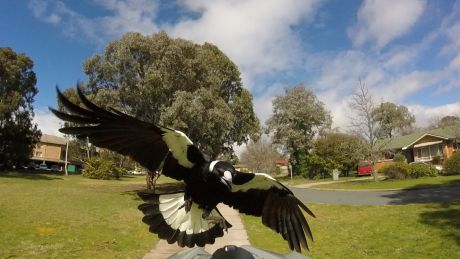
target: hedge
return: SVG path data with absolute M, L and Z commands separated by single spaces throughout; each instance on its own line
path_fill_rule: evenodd
M 119 179 L 123 174 L 124 170 L 121 168 L 115 165 L 112 161 L 99 158 L 92 158 L 84 162 L 84 170 L 82 175 L 89 178 L 94 179 L 101 179 L 105 180 L 114 179 Z
M 409 178 L 430 177 L 436 176 L 440 173 L 433 166 L 421 163 L 408 164 L 403 162 L 398 162 L 396 163 L 390 164 L 383 167 L 380 171 L 381 173 L 385 174 L 386 177 L 390 179 L 407 179 Z
M 448 175 L 455 175 L 460 174 L 460 152 L 456 151 L 449 159 L 446 159 L 443 165 L 443 174 Z

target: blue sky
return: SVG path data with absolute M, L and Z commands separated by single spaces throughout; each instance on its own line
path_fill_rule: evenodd
M 35 101 L 36 119 L 44 133 L 56 133 L 60 123 L 47 111 L 47 106 L 56 106 L 54 86 L 58 85 L 62 88 L 73 87 L 78 80 L 88 80 L 82 69 L 82 63 L 93 54 L 102 52 L 108 42 L 119 38 L 128 31 L 137 31 L 147 35 L 163 30 L 173 37 L 179 37 L 199 43 L 210 42 L 216 45 L 234 61 L 240 69 L 245 87 L 253 93 L 255 110 L 263 123 L 271 113 L 271 102 L 275 96 L 282 94 L 284 87 L 303 83 L 310 87 L 333 115 L 334 125 L 346 129 L 351 113 L 348 104 L 360 77 L 370 90 L 376 102 L 387 101 L 405 105 L 416 115 L 418 126 L 424 126 L 432 120 L 447 115 L 460 115 L 460 1 L 392 0 L 369 1 L 347 0 L 186 0 L 166 1 L 144 0 L 106 0 L 58 1 L 50 0 L 8 1 L 3 5 L 0 20 L 0 46 L 8 46 L 31 57 L 35 64 L 34 69 L 37 75 L 39 92 Z

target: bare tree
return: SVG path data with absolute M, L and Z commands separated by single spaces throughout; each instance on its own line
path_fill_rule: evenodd
M 375 151 L 375 147 L 377 140 L 378 123 L 376 119 L 374 111 L 375 109 L 375 104 L 371 95 L 366 87 L 365 82 L 361 79 L 359 79 L 359 88 L 353 93 L 351 101 L 349 105 L 355 112 L 354 117 L 350 118 L 351 120 L 350 125 L 353 132 L 363 137 L 367 140 L 368 148 L 368 157 L 371 161 L 374 165 L 377 159 L 377 154 Z M 376 181 L 378 180 L 376 172 L 373 172 L 374 180 Z
M 240 161 L 247 166 L 257 172 L 262 172 L 270 174 L 274 174 L 276 171 L 276 166 L 275 164 L 276 160 L 281 158 L 281 154 L 277 151 L 276 147 L 272 144 L 271 140 L 265 137 L 261 137 L 257 142 L 250 142 L 247 146 L 245 151 L 241 155 Z
M 353 93 L 351 101 L 349 105 L 355 112 L 355 116 L 351 118 L 350 125 L 354 132 L 364 137 L 368 142 L 371 148 L 374 147 L 377 140 L 377 136 L 376 134 L 378 125 L 374 114 L 375 104 L 371 95 L 365 85 L 365 82 L 360 79 L 359 82 L 359 88 Z

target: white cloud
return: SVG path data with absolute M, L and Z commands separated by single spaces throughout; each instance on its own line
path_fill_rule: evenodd
M 460 53 L 453 59 L 452 59 L 449 65 L 449 68 L 455 71 L 460 71 Z
M 155 22 L 160 10 L 161 1 L 135 0 L 96 0 L 97 4 L 108 12 L 103 16 L 95 17 L 84 16 L 60 1 L 31 0 L 29 5 L 33 14 L 44 21 L 60 28 L 66 35 L 102 46 L 109 40 L 116 38 L 129 31 L 136 31 L 145 34 L 150 34 L 164 28 L 172 37 L 180 37 L 199 43 L 210 42 L 216 45 L 239 66 L 246 87 L 264 93 L 254 96 L 254 109 L 263 124 L 272 112 L 271 102 L 276 95 L 282 94 L 284 84 L 277 83 L 276 79 L 263 81 L 259 79 L 267 77 L 275 78 L 282 73 L 285 75 L 301 68 L 314 75 L 308 77 L 309 82 L 334 118 L 334 126 L 347 127 L 351 112 L 348 107 L 351 92 L 357 88 L 359 79 L 363 80 L 372 92 L 376 101 L 386 100 L 403 104 L 408 97 L 422 90 L 445 81 L 444 92 L 459 86 L 460 79 L 459 73 L 460 25 L 456 20 L 460 9 L 460 4 L 455 5 L 452 12 L 447 15 L 442 25 L 419 42 L 409 45 L 394 47 L 388 43 L 407 33 L 421 17 L 426 7 L 426 0 L 382 0 L 365 0 L 357 13 L 357 24 L 349 28 L 348 34 L 356 48 L 368 43 L 376 45 L 379 51 L 370 53 L 358 48 L 334 52 L 307 53 L 303 45 L 307 44 L 293 27 L 313 25 L 321 0 L 218 0 L 214 1 L 196 0 L 179 0 L 174 4 L 182 10 L 178 14 L 182 16 L 168 24 Z M 445 36 L 449 41 L 442 51 L 452 57 L 449 65 L 444 69 L 425 71 L 414 69 L 414 64 L 424 50 L 430 47 L 441 36 Z M 47 131 L 53 132 L 52 128 L 58 129 L 58 125 L 48 121 L 50 114 L 45 112 L 41 113 L 37 112 L 37 119 Z M 193 18 L 182 14 L 188 11 L 194 12 Z M 437 107 L 428 107 L 427 110 L 433 110 Z M 53 125 L 49 130 L 45 125 Z
M 234 61 L 240 68 L 245 85 L 249 88 L 254 87 L 253 82 L 258 75 L 288 70 L 302 65 L 305 55 L 301 45 L 300 35 L 294 31 L 293 26 L 306 22 L 312 21 L 321 0 L 258 0 L 242 1 L 222 0 L 218 1 L 184 0 L 177 2 L 177 7 L 197 13 L 198 18 L 191 18 L 187 16 L 179 17 L 178 22 L 167 24 L 155 24 L 159 9 L 159 1 L 139 0 L 97 0 L 96 3 L 105 10 L 110 11 L 108 15 L 96 17 L 89 17 L 82 15 L 71 9 L 62 1 L 31 0 L 29 6 L 35 16 L 46 22 L 60 27 L 65 35 L 80 40 L 87 40 L 101 47 L 108 41 L 119 37 L 129 31 L 136 31 L 145 34 L 150 34 L 164 29 L 174 37 L 180 37 L 199 43 L 210 42 L 216 45 Z
M 433 71 L 427 72 L 417 71 L 413 71 L 413 72 L 402 74 L 394 77 L 388 76 L 389 77 L 388 83 L 376 86 L 374 92 L 378 95 L 379 99 L 392 102 L 401 103 L 409 96 L 418 92 L 439 82 L 443 79 L 443 73 L 440 71 Z
M 35 115 L 33 121 L 33 122 L 38 124 L 38 128 L 43 132 L 41 133 L 58 136 L 62 136 L 64 135 L 57 130 L 62 127 L 62 121 L 60 120 L 53 114 L 47 109 L 46 108 L 44 109 L 36 109 L 35 111 Z
M 288 1 L 282 0 L 272 0 L 232 1 L 228 0 L 216 1 L 202 1 L 184 0 L 182 6 L 200 14 L 198 19 L 185 19 L 176 24 L 171 24 L 164 28 L 175 37 L 183 37 L 200 43 L 211 42 L 219 47 L 239 66 L 243 73 L 243 77 L 251 79 L 254 75 L 287 70 L 292 67 L 301 65 L 303 54 L 300 44 L 300 38 L 291 27 L 305 21 L 311 20 L 313 16 L 319 1 L 313 0 L 292 0 Z
M 375 42 L 378 49 L 382 48 L 388 44 L 391 41 L 409 31 L 409 30 L 422 15 L 426 5 L 425 0 L 406 0 L 402 1 L 398 0 L 365 0 L 358 11 L 357 24 L 349 29 L 348 34 L 355 46 L 359 46 L 370 41 Z
M 314 87 L 324 90 L 328 90 L 332 89 L 343 94 L 351 94 L 352 90 L 358 86 L 359 79 L 365 81 L 367 85 L 374 85 L 382 80 L 384 71 L 380 67 L 381 65 L 372 57 L 360 51 L 349 50 L 338 53 L 333 59 L 326 60 L 321 69 L 320 75 L 317 80 L 313 84 Z
M 112 40 L 130 31 L 135 31 L 148 34 L 158 31 L 158 27 L 154 22 L 158 8 L 157 1 L 143 0 L 99 0 L 95 2 L 111 13 L 110 15 L 92 18 L 87 17 L 69 8 L 64 2 L 60 1 L 30 0 L 29 6 L 34 16 L 46 22 L 59 27 L 65 35 L 78 40 L 89 41 L 99 46 L 105 44 L 108 40 Z
M 253 104 L 254 102 L 254 110 L 258 117 L 262 125 L 266 122 L 272 113 L 273 109 L 272 108 L 272 102 L 275 98 L 276 97 L 284 94 L 284 90 L 285 86 L 280 84 L 274 84 L 272 85 L 266 88 L 266 89 L 263 94 L 254 97 Z
M 434 107 L 433 106 L 415 105 L 417 104 L 407 106 L 410 112 L 414 114 L 416 118 L 417 125 L 422 127 L 429 125 L 430 121 L 436 118 L 441 118 L 449 115 L 456 116 L 460 116 L 460 102 L 446 104 Z
M 375 103 L 379 103 L 383 101 L 388 101 L 404 105 L 407 98 L 427 88 L 437 84 L 446 78 L 446 74 L 443 70 L 435 71 L 421 71 L 413 70 L 400 72 L 396 67 L 400 67 L 404 62 L 399 62 L 384 60 L 380 60 L 374 55 L 367 55 L 360 51 L 348 50 L 337 54 L 334 58 L 328 60 L 323 64 L 320 74 L 312 84 L 315 88 L 319 89 L 318 94 L 319 99 L 324 102 L 333 117 L 333 127 L 338 127 L 346 131 L 354 112 L 349 107 L 352 93 L 358 88 L 360 79 L 365 83 L 371 94 Z M 390 54 L 389 59 L 394 58 Z

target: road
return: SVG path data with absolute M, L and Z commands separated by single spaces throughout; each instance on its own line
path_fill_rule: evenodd
M 428 188 L 424 189 L 409 189 L 393 191 L 348 191 L 326 190 L 319 190 L 304 188 L 298 188 L 292 187 L 290 188 L 299 199 L 304 202 L 326 203 L 335 204 L 358 205 L 395 205 L 419 203 L 436 203 L 457 201 L 460 202 L 460 184 L 454 184 L 448 186 Z

